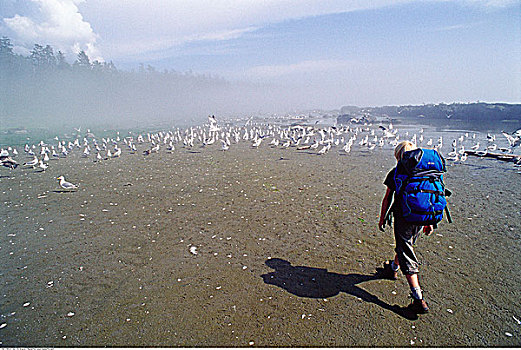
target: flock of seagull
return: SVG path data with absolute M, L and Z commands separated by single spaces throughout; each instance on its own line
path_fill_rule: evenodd
M 349 154 L 354 146 L 369 151 L 389 145 L 394 147 L 403 139 L 407 139 L 419 147 L 433 148 L 441 151 L 444 141 L 442 135 L 435 139 L 425 137 L 423 128 L 411 136 L 409 132 L 401 133 L 391 123 L 377 126 L 370 124 L 359 125 L 355 124 L 338 126 L 281 125 L 272 123 L 254 123 L 252 118 L 246 121 L 245 126 L 238 126 L 227 123 L 220 125 L 214 115 L 208 117 L 208 123 L 198 126 L 174 130 L 140 134 L 136 137 L 132 136 L 121 137 L 118 131 L 115 138 L 104 138 L 98 139 L 88 130 L 84 137 L 79 136 L 73 141 L 54 138 L 57 144 L 48 144 L 42 141 L 35 145 L 26 144 L 24 148 L 25 156 L 30 159 L 22 163 L 23 167 L 36 169 L 43 173 L 49 166 L 49 160 L 67 158 L 72 152 L 82 152 L 81 157 L 90 158 L 95 162 L 121 157 L 125 148 L 125 153 L 134 154 L 138 153 L 138 144 L 144 156 L 164 151 L 172 152 L 179 148 L 192 149 L 196 147 L 203 148 L 220 143 L 222 152 L 227 151 L 236 144 L 243 142 L 250 142 L 252 148 L 260 148 L 262 143 L 274 148 L 293 148 L 323 155 L 337 147 L 340 153 Z M 452 150 L 446 154 L 445 159 L 456 163 L 466 161 L 469 150 L 478 156 L 486 156 L 488 152 L 499 151 L 510 155 L 521 143 L 521 128 L 511 134 L 501 132 L 508 143 L 508 147 L 500 147 L 496 142 L 496 135 L 487 134 L 482 146 L 474 133 L 465 132 L 451 141 Z M 17 159 L 21 156 L 16 148 L 10 146 L 0 150 L 0 161 L 2 166 L 15 170 L 19 165 Z M 78 186 L 66 181 L 63 175 L 58 178 L 60 187 L 66 190 L 75 190 Z M 516 157 L 515 166 L 521 166 L 521 158 Z M 78 136 L 82 130 L 76 129 Z

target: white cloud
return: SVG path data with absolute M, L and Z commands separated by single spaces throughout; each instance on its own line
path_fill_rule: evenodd
M 80 5 L 82 12 L 100 35 L 99 45 L 106 51 L 110 50 L 111 57 L 118 58 L 128 57 L 148 52 L 156 52 L 182 46 L 187 43 L 203 40 L 227 40 L 239 37 L 256 29 L 274 23 L 308 17 L 384 7 L 414 1 L 412 0 L 354 0 L 350 1 L 340 0 L 263 0 L 172 0 L 168 1 L 156 0 L 114 0 L 109 2 L 102 0 L 90 0 Z
M 37 6 L 38 10 L 32 17 L 19 15 L 18 14 L 10 18 L 4 18 L 2 22 L 14 33 L 13 41 L 19 42 L 23 45 L 30 46 L 34 44 L 50 45 L 66 54 L 75 56 L 79 50 L 85 50 L 91 59 L 95 59 L 102 60 L 101 56 L 96 46 L 96 35 L 88 22 L 84 21 L 78 9 L 78 5 L 85 0 L 30 0 Z
M 435 2 L 445 2 L 450 0 L 262 0 L 110 0 L 29 0 L 39 7 L 39 16 L 34 15 L 20 14 L 10 18 L 4 18 L 4 23 L 15 35 L 12 39 L 30 46 L 35 43 L 49 44 L 63 51 L 71 52 L 76 48 L 85 49 L 90 58 L 98 58 L 102 55 L 115 60 L 142 57 L 162 58 L 181 48 L 184 44 L 199 41 L 220 41 L 234 39 L 270 24 L 316 16 L 382 8 L 402 4 L 426 1 Z M 455 0 L 456 3 L 489 9 L 505 7 L 519 4 L 520 0 Z
M 427 1 L 436 2 L 444 2 L 448 0 L 288 0 L 162 0 L 90 0 L 79 5 L 82 12 L 100 35 L 99 45 L 114 58 L 123 58 L 153 52 L 156 57 L 162 51 L 170 51 L 184 44 L 200 40 L 226 40 L 240 37 L 255 28 L 261 28 L 270 24 L 309 17 L 383 8 L 402 4 Z M 509 6 L 519 2 L 519 0 L 456 0 L 457 3 L 485 8 Z

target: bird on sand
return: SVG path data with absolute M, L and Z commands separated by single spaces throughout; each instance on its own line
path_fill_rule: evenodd
M 12 169 L 15 169 L 18 165 L 18 163 L 9 156 L 8 152 L 2 152 L 2 154 L 0 156 L 0 164 L 5 167 Z
M 229 149 L 229 147 L 227 143 L 223 140 L 221 140 L 222 145 L 221 149 L 223 150 L 221 151 L 225 151 Z
M 39 161 L 37 157 L 35 155 L 33 159 L 33 160 L 30 161 L 23 164 L 25 166 L 30 166 L 34 168 L 37 164 L 38 166 Z
M 56 179 L 60 180 L 59 185 L 64 189 L 70 190 L 71 189 L 76 189 L 79 187 L 76 185 L 66 181 L 64 177 L 65 176 L 60 176 Z
M 41 172 L 45 171 L 48 167 L 48 164 L 44 163 L 43 160 L 40 160 L 38 166 L 41 170 Z
M 519 146 L 521 143 L 521 138 L 518 136 L 514 136 L 510 135 L 505 132 L 502 132 L 502 134 L 506 137 L 509 144 L 511 148 L 513 148 Z

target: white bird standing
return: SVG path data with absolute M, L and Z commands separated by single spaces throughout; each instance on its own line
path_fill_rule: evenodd
M 64 177 L 65 176 L 60 176 L 56 179 L 60 180 L 59 185 L 64 189 L 70 190 L 71 189 L 76 189 L 79 187 L 76 185 L 66 181 Z
M 331 144 L 329 142 L 328 144 L 324 146 L 321 150 L 317 151 L 319 152 L 317 153 L 321 155 L 326 153 L 331 148 Z
M 44 171 L 48 168 L 48 164 L 45 164 L 42 159 L 41 161 L 40 159 L 38 167 L 43 170 L 40 170 L 43 172 Z
M 223 140 L 221 140 L 222 146 L 222 151 L 225 151 L 229 149 L 229 147 L 227 143 Z
M 259 138 L 254 139 L 252 146 L 253 147 L 259 147 L 262 141 L 262 138 L 258 137 Z
M 30 161 L 23 164 L 25 166 L 30 166 L 34 168 L 39 162 L 38 158 L 35 155 L 33 159 L 33 160 Z
M 506 137 L 509 144 L 511 148 L 513 148 L 520 145 L 521 143 L 521 138 L 518 136 L 512 136 L 504 132 L 501 133 Z

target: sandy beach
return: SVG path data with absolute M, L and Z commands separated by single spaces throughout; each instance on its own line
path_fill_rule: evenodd
M 431 236 L 420 236 L 416 249 L 421 262 L 420 281 L 432 312 L 414 317 L 402 311 L 410 302 L 409 289 L 402 273 L 396 282 L 379 278 L 378 268 L 395 253 L 392 227 L 381 233 L 377 227 L 380 206 L 385 190 L 382 180 L 395 163 L 391 146 L 371 151 L 356 148 L 349 154 L 341 154 L 337 148 L 321 156 L 308 150 L 284 149 L 263 143 L 258 149 L 243 141 L 223 153 L 218 144 L 158 152 L 144 157 L 142 151 L 99 162 L 79 157 L 81 152 L 53 161 L 44 173 L 30 169 L 1 170 L 2 226 L 0 241 L 1 320 L 0 339 L 2 346 L 70 347 L 108 346 L 173 347 L 309 347 L 446 347 L 521 346 L 521 256 L 519 245 L 521 226 L 520 174 L 510 163 L 474 158 L 448 167 L 445 183 L 454 193 L 449 202 L 454 224 L 444 220 Z M 80 187 L 76 192 L 61 191 L 56 178 L 60 174 Z

